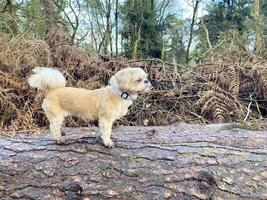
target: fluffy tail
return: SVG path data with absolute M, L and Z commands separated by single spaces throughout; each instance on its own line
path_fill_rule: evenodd
M 46 91 L 56 88 L 65 87 L 66 83 L 66 80 L 61 72 L 57 70 L 52 68 L 42 67 L 37 67 L 33 69 L 34 74 L 28 79 L 28 82 L 31 87 Z

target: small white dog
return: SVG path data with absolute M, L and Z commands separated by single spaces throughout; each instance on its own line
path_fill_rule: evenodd
M 43 102 L 42 107 L 50 123 L 50 129 L 53 135 L 59 144 L 64 142 L 61 135 L 61 127 L 65 117 L 69 115 L 77 116 L 85 120 L 98 120 L 100 129 L 101 137 L 105 146 L 108 147 L 113 147 L 114 145 L 110 137 L 111 135 L 113 122 L 126 114 L 129 107 L 137 97 L 139 93 L 147 91 L 150 89 L 151 85 L 147 78 L 147 74 L 140 68 L 125 68 L 113 75 L 109 81 L 110 85 L 96 90 L 88 90 L 80 88 L 65 87 L 66 81 L 62 73 L 55 69 L 43 67 L 38 67 L 33 69 L 34 74 L 28 79 L 29 85 L 34 88 L 45 91 L 46 97 Z

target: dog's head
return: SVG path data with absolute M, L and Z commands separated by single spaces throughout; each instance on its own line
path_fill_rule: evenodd
M 142 93 L 148 91 L 151 87 L 151 85 L 147 78 L 148 75 L 147 74 L 143 69 L 139 68 L 132 68 L 128 67 L 119 71 L 114 75 L 111 77 L 110 81 L 110 85 L 116 87 L 123 92 L 127 92 L 130 94 L 137 94 Z

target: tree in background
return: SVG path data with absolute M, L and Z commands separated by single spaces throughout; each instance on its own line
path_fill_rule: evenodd
M 130 0 L 127 0 L 123 6 L 122 11 L 122 21 L 123 25 L 122 34 L 123 45 L 126 57 L 131 58 L 144 58 L 148 57 L 161 58 L 161 55 L 163 43 L 162 38 L 160 34 L 163 28 L 157 24 L 157 16 L 156 5 L 154 0 L 138 0 L 134 1 Z
M 115 7 L 115 1 L 113 0 L 89 0 L 91 1 L 85 0 L 86 6 L 85 11 L 83 11 L 82 17 L 85 19 L 86 23 L 84 23 L 82 29 L 89 30 L 89 35 L 91 43 L 90 45 L 93 50 L 99 53 L 110 54 L 112 57 L 113 53 L 113 30 L 115 22 L 115 8 L 119 6 L 119 2 Z M 116 43 L 116 38 L 115 41 Z M 116 44 L 115 47 L 116 49 Z
M 190 24 L 189 35 L 188 43 L 186 51 L 186 57 L 185 59 L 187 64 L 188 64 L 191 58 L 190 57 L 190 49 L 193 39 L 193 34 L 194 28 L 196 21 L 197 16 L 197 12 L 199 8 L 200 0 L 193 0 L 192 2 L 193 12 L 191 22 Z
M 0 14 L 1 12 L 0 18 L 1 24 L 0 22 L 1 28 L 1 32 L 13 35 L 17 34 L 19 30 L 18 23 L 19 18 L 17 16 L 17 9 L 21 5 L 16 2 L 12 2 L 12 0 L 8 0 L 4 1 L 2 0 L 0 6 Z
M 15 1 L 7 0 L 2 4 L 0 4 L 0 28 L 1 32 L 13 35 L 21 33 L 26 33 L 38 39 L 43 39 L 50 28 L 60 24 L 64 24 L 64 20 L 61 16 L 61 11 L 65 9 L 62 4 L 61 10 L 56 7 L 54 3 L 59 1 L 54 2 L 51 0 L 39 0 L 19 1 Z
M 51 2 L 50 8 L 50 12 L 54 13 L 57 11 L 51 11 L 54 10 L 55 10 L 55 6 L 62 17 L 62 23 L 67 30 L 69 30 L 71 41 L 73 43 L 75 43 L 75 41 L 78 29 L 80 25 L 80 16 L 82 7 L 82 3 L 80 1 L 76 0 L 77 1 L 56 0 L 42 0 L 45 1 Z M 55 20 L 56 16 L 59 16 L 55 14 L 54 14 L 51 20 L 51 24 L 53 24 L 53 20 Z M 47 9 L 48 11 L 49 7 L 45 9 L 46 11 Z
M 262 15 L 263 19 L 263 25 L 262 23 L 263 29 L 263 36 L 264 44 L 265 54 L 267 54 L 266 52 L 267 44 L 267 0 L 263 0 L 261 6 L 261 10 L 263 17 Z
M 253 16 L 254 22 L 255 40 L 255 51 L 259 53 L 259 54 L 263 53 L 264 47 L 263 27 L 263 26 L 261 10 L 261 1 L 259 0 L 254 0 L 253 7 Z
M 164 50 L 164 60 L 175 63 L 184 64 L 185 64 L 186 60 L 186 48 L 184 42 L 184 29 L 183 27 L 185 22 L 174 15 L 168 15 L 165 19 L 163 24 L 164 28 L 163 34 L 164 46 L 165 46 Z
M 134 59 L 141 58 L 159 58 L 165 61 L 185 64 L 183 63 L 197 62 L 207 55 L 207 53 L 212 51 L 226 39 L 228 42 L 233 32 L 235 38 L 239 37 L 243 39 L 239 44 L 241 49 L 254 50 L 261 54 L 266 52 L 267 42 L 267 0 L 225 0 L 206 1 L 204 0 L 184 0 L 192 6 L 192 14 L 186 19 L 179 15 L 179 9 L 181 5 L 174 0 L 55 0 L 32 0 L 22 1 L 0 0 L 0 32 L 7 34 L 11 37 L 20 33 L 24 33 L 38 39 L 43 39 L 50 28 L 56 26 L 60 26 L 66 29 L 70 35 L 72 42 L 80 47 L 93 52 L 106 54 L 112 56 L 123 56 Z M 205 9 L 205 16 L 199 16 L 198 11 L 204 9 L 203 5 L 207 5 Z
M 231 31 L 237 31 L 241 36 L 246 34 L 248 38 L 248 33 L 250 30 L 250 24 L 249 20 L 251 19 L 251 0 L 237 0 L 235 1 L 219 1 L 211 2 L 208 7 L 207 11 L 208 13 L 202 17 L 198 23 L 198 29 L 197 33 L 198 37 L 198 43 L 196 49 L 198 56 L 200 56 L 207 51 L 221 42 L 221 35 L 226 32 Z

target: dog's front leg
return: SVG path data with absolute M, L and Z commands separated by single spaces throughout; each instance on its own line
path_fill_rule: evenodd
M 114 145 L 114 144 L 110 137 L 111 136 L 112 128 L 113 121 L 105 118 L 100 118 L 99 121 L 99 125 L 101 136 L 101 138 L 105 146 L 110 148 L 115 146 Z

